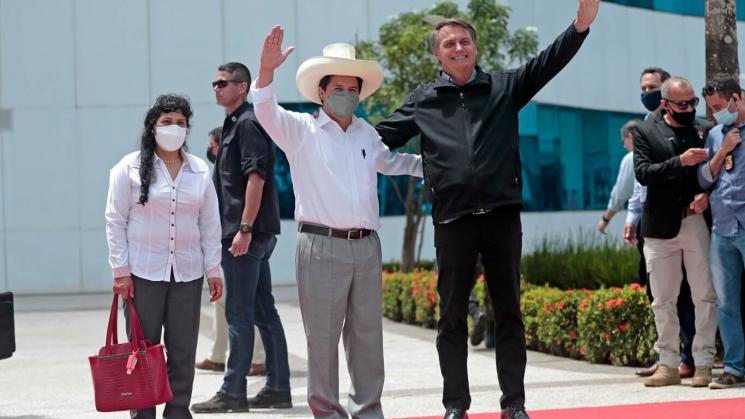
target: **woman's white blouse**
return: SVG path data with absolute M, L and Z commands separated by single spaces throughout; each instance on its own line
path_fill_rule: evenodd
M 209 278 L 219 277 L 221 257 L 221 230 L 217 197 L 207 164 L 202 160 L 190 154 L 182 152 L 183 164 L 175 180 L 171 178 L 164 162 L 156 154 L 148 200 L 145 205 L 139 205 L 140 187 L 140 170 L 139 151 L 127 155 L 111 169 L 106 210 L 106 232 L 109 250 L 109 261 L 115 278 L 132 274 L 144 279 L 155 281 L 169 281 L 172 269 L 176 281 L 192 281 L 205 275 Z

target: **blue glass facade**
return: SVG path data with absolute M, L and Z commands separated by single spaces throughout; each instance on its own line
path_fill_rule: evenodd
M 684 15 L 704 17 L 705 0 L 605 0 L 608 2 L 623 5 L 648 9 L 663 12 L 675 13 Z M 737 19 L 741 20 L 745 19 L 745 2 L 740 1 L 736 3 Z
M 626 152 L 621 143 L 620 127 L 631 118 L 643 118 L 642 114 L 621 113 L 542 104 L 531 102 L 520 113 L 520 144 L 524 185 L 523 196 L 526 210 L 539 211 L 605 209 L 610 191 L 614 183 L 620 162 Z M 396 185 L 402 196 L 406 195 L 409 177 L 403 176 L 390 177 L 379 175 L 378 181 L 381 215 L 400 215 L 404 213 L 403 203 L 396 190 Z M 277 149 L 277 166 L 275 170 L 279 192 L 281 218 L 293 218 L 294 198 L 287 159 L 281 150 Z M 313 112 L 318 108 L 312 104 L 284 104 L 287 109 L 302 112 Z

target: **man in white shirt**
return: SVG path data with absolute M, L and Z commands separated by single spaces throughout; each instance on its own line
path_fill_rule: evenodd
M 635 177 L 633 163 L 633 144 L 632 129 L 641 122 L 637 119 L 632 119 L 625 123 L 621 129 L 622 145 L 627 151 L 620 164 L 619 170 L 616 182 L 611 192 L 607 208 L 598 224 L 598 229 L 600 233 L 605 234 L 605 231 L 610 221 L 615 214 L 623 210 L 625 204 L 633 194 Z
M 273 140 L 287 155 L 291 171 L 296 201 L 295 218 L 300 223 L 296 255 L 296 270 L 300 304 L 308 346 L 308 402 L 315 418 L 382 418 L 381 397 L 384 379 L 381 300 L 381 249 L 376 230 L 380 228 L 377 188 L 377 174 L 423 176 L 420 156 L 393 153 L 382 143 L 374 127 L 352 115 L 359 101 L 368 97 L 383 83 L 383 70 L 377 62 L 356 60 L 353 46 L 346 44 L 333 44 L 324 48 L 324 56 L 308 59 L 299 67 L 296 78 L 298 90 L 309 100 L 322 105 L 317 119 L 308 114 L 289 112 L 279 106 L 272 86 L 274 70 L 283 63 L 293 48 L 281 51 L 283 30 L 276 25 L 266 38 L 262 51 L 260 72 L 255 88 L 251 90 L 257 119 Z M 351 380 L 347 413 L 338 401 L 338 341 L 342 334 Z

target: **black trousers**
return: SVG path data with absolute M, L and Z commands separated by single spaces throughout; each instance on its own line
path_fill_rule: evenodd
M 526 351 L 524 326 L 520 309 L 519 270 L 521 257 L 522 235 L 519 207 L 511 206 L 479 215 L 466 215 L 446 224 L 435 224 L 435 242 L 437 262 L 439 267 L 438 290 L 440 297 L 440 319 L 438 323 L 437 347 L 441 371 L 444 380 L 443 403 L 446 407 L 470 408 L 470 399 L 467 368 L 467 320 L 469 297 L 474 281 L 474 271 L 478 254 L 482 255 L 485 277 L 493 309 L 496 362 L 499 384 L 503 394 L 500 400 L 501 407 L 516 404 L 524 404 L 525 397 L 524 382 L 526 363 Z
M 171 282 L 159 281 L 151 281 L 133 276 L 135 296 L 134 303 L 146 339 L 155 344 L 161 342 L 161 336 L 166 347 L 168 376 L 174 398 L 164 407 L 163 417 L 170 419 L 191 419 L 192 415 L 189 409 L 195 371 L 195 362 L 199 325 L 203 278 L 187 282 L 175 282 L 172 275 Z M 131 418 L 142 419 L 154 419 L 157 410 L 153 407 L 130 412 Z M 125 301 L 124 308 L 125 318 L 127 322 L 127 333 L 129 338 L 129 316 Z

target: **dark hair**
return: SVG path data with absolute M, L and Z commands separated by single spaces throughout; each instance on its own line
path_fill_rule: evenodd
M 233 74 L 233 81 L 246 82 L 249 87 L 252 81 L 251 75 L 249 70 L 244 64 L 237 62 L 229 62 L 219 66 L 217 71 L 223 71 Z M 246 95 L 248 95 L 248 86 L 246 90 Z
M 319 82 L 319 87 L 321 87 L 325 91 L 331 79 L 334 75 L 325 75 Z M 362 78 L 358 77 L 356 77 L 358 84 L 358 90 L 361 92 L 363 82 Z
M 660 77 L 660 81 L 661 83 L 665 81 L 671 77 L 670 73 L 663 69 L 659 67 L 647 67 L 649 68 L 644 68 L 640 76 L 640 80 L 645 74 L 658 74 Z
M 726 99 L 730 99 L 734 93 L 741 95 L 741 88 L 738 79 L 735 78 L 728 74 L 722 73 L 714 75 L 705 85 L 702 89 L 702 96 L 706 97 L 718 93 Z
M 439 30 L 446 26 L 457 26 L 462 28 L 466 30 L 470 33 L 473 43 L 476 44 L 477 42 L 477 34 L 475 28 L 469 23 L 461 19 L 455 18 L 448 18 L 439 22 L 431 32 L 429 36 L 428 41 L 430 48 L 433 52 L 436 51 L 439 45 Z
M 190 119 L 193 113 L 187 97 L 171 94 L 158 96 L 151 107 L 145 115 L 144 126 L 140 142 L 140 168 L 139 172 L 141 185 L 139 203 L 143 205 L 148 201 L 149 187 L 153 179 L 154 165 L 154 156 L 156 144 L 154 133 L 156 123 L 160 116 L 165 113 L 176 112 L 181 112 L 186 119 L 188 128 Z
M 208 134 L 209 137 L 213 137 L 217 139 L 219 143 L 220 138 L 221 140 L 223 128 L 222 126 L 218 126 L 210 131 Z

